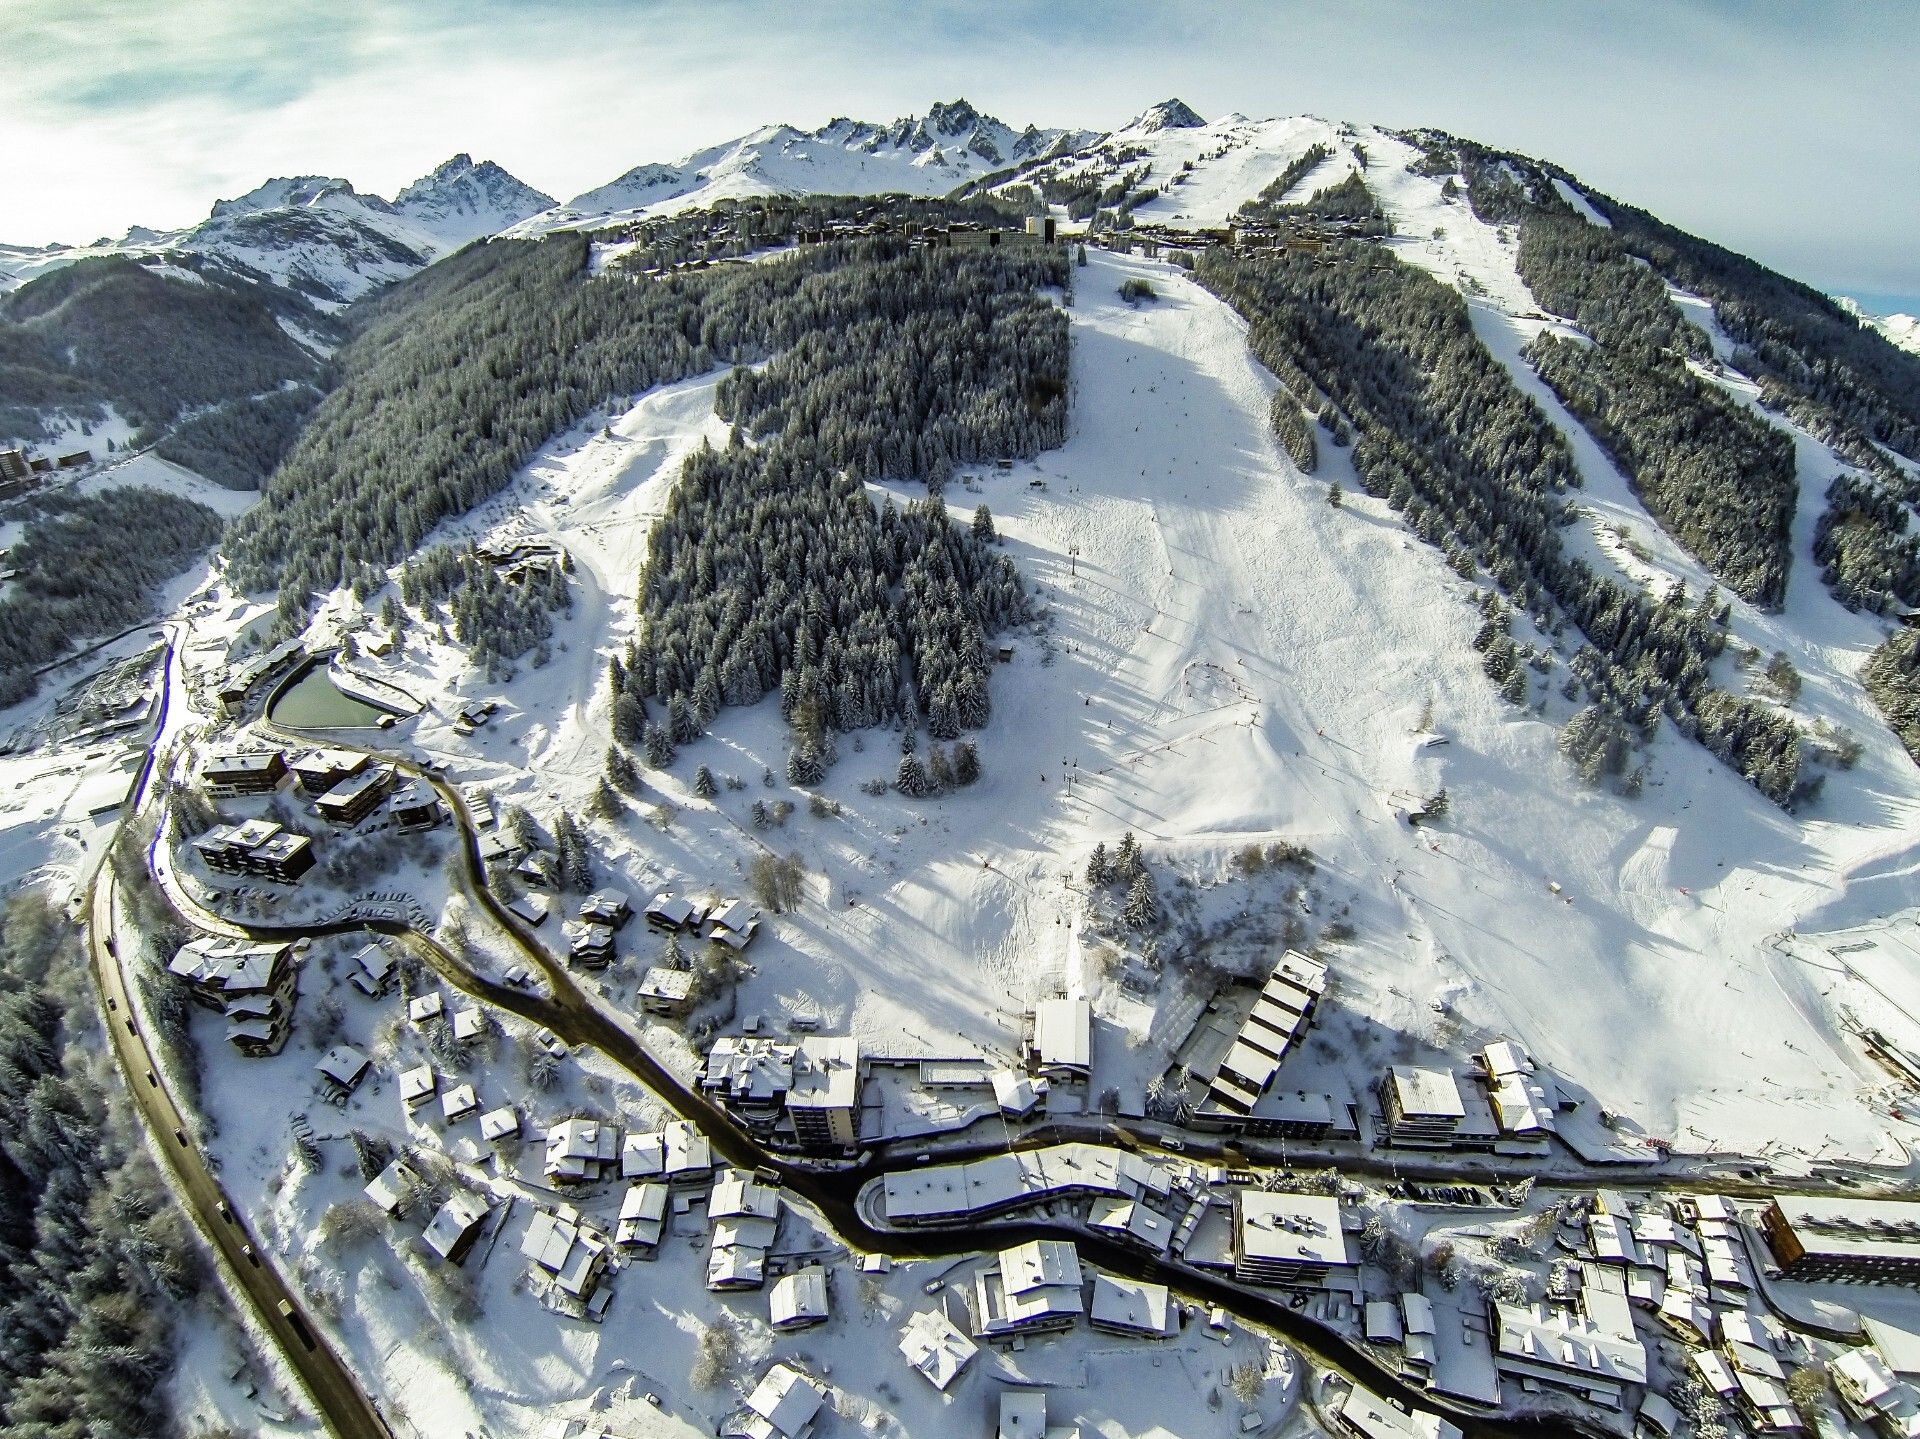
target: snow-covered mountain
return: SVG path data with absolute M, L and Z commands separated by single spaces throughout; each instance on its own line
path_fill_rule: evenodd
M 392 203 L 394 212 L 437 236 L 445 244 L 453 248 L 498 232 L 555 204 L 554 198 L 528 186 L 490 160 L 475 164 L 468 154 L 460 153 L 400 192 Z
M 811 133 L 778 123 L 692 154 L 672 164 L 646 163 L 520 225 L 514 233 L 534 234 L 701 208 L 722 199 L 781 194 L 873 194 L 893 192 L 937 196 L 1092 138 L 1090 133 L 1013 127 L 961 100 L 933 105 L 924 116 L 906 116 L 885 125 L 839 117 Z
M 1920 353 L 1920 316 L 1899 313 L 1883 316 L 1869 314 L 1851 299 L 1840 297 L 1839 302 L 1842 307 L 1858 317 L 1866 325 L 1877 331 L 1894 345 L 1914 353 Z
M 236 198 L 218 200 L 201 224 L 169 232 L 134 226 L 119 240 L 101 240 L 86 246 L 51 246 L 35 250 L 0 245 L 0 291 L 79 259 L 109 255 L 136 258 L 174 254 L 199 256 L 243 277 L 267 280 L 304 296 L 319 309 L 333 310 L 384 284 L 411 274 L 473 239 L 495 232 L 551 206 L 552 200 L 490 162 L 477 165 L 463 153 L 404 189 L 394 201 L 359 192 L 346 179 L 320 176 L 277 177 Z

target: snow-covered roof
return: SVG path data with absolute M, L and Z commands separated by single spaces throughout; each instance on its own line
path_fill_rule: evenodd
M 1045 1080 L 1035 1081 L 1023 1073 L 1010 1069 L 1000 1069 L 993 1072 L 991 1081 L 997 1104 L 1004 1113 L 1022 1117 L 1032 1111 L 1039 1101 Z
M 978 1354 L 978 1345 L 955 1326 L 943 1310 L 931 1309 L 915 1313 L 904 1326 L 898 1347 L 911 1366 L 939 1390 L 944 1391 Z
M 1535 1305 L 1495 1304 L 1496 1348 L 1502 1357 L 1624 1383 L 1646 1383 L 1647 1363 L 1645 1349 L 1636 1338 L 1603 1329 L 1587 1318 Z
M 326 1077 L 342 1087 L 349 1090 L 357 1086 L 370 1064 L 369 1057 L 352 1046 L 340 1045 L 328 1050 L 316 1064 L 316 1069 Z
M 798 1042 L 792 1073 L 792 1080 L 786 1103 L 789 1109 L 852 1109 L 858 1101 L 859 1075 L 859 1052 L 857 1040 L 849 1036 L 806 1036 Z
M 926 1166 L 887 1174 L 881 1183 L 886 1215 L 895 1222 L 968 1216 L 1050 1199 L 1066 1193 L 1110 1194 L 1128 1198 L 1171 1194 L 1172 1176 L 1155 1161 L 1106 1146 L 1067 1143 L 954 1165 Z
M 1430 1411 L 1409 1411 L 1392 1404 L 1362 1385 L 1356 1383 L 1342 1400 L 1337 1412 L 1340 1419 L 1363 1439 L 1461 1439 L 1462 1431 L 1449 1421 Z
M 770 1320 L 776 1328 L 828 1319 L 830 1312 L 825 1270 L 818 1265 L 808 1265 L 782 1277 L 773 1286 L 769 1294 Z
M 1091 1003 L 1084 995 L 1038 1001 L 1035 1008 L 1033 1049 L 1039 1066 L 1043 1069 L 1088 1070 L 1091 1064 Z
M 402 1072 L 399 1077 L 400 1094 L 404 1102 L 410 1106 L 422 1103 L 434 1093 L 437 1079 L 429 1066 L 421 1065 Z
M 826 1388 L 810 1377 L 786 1364 L 774 1364 L 746 1400 L 746 1407 L 767 1422 L 781 1439 L 798 1439 L 808 1432 L 826 1400 Z
M 1178 1330 L 1178 1317 L 1167 1286 L 1100 1273 L 1095 1275 L 1089 1317 L 1093 1323 L 1150 1336 L 1170 1336 Z
M 1276 1193 L 1252 1189 L 1236 1190 L 1236 1253 L 1245 1260 L 1309 1264 L 1351 1265 L 1347 1237 L 1341 1225 L 1338 1199 L 1324 1195 Z
M 480 1123 L 482 1137 L 489 1143 L 518 1134 L 520 1127 L 520 1119 L 516 1110 L 510 1105 L 503 1105 L 482 1115 Z
M 477 1092 L 471 1083 L 463 1083 L 442 1094 L 440 1102 L 442 1110 L 443 1122 L 454 1123 L 474 1113 L 478 1108 Z
M 709 1218 L 715 1220 L 733 1217 L 777 1218 L 780 1204 L 778 1189 L 761 1181 L 750 1171 L 735 1169 L 723 1170 L 714 1186 L 708 1205 Z
M 415 1173 L 401 1158 L 396 1157 L 389 1162 L 374 1179 L 365 1186 L 363 1191 L 369 1199 L 389 1214 L 397 1213 L 416 1181 Z
M 451 1196 L 435 1214 L 423 1233 L 423 1241 L 443 1260 L 448 1259 L 471 1232 L 483 1224 L 490 1210 L 486 1202 L 477 1195 L 461 1191 Z
M 1454 1074 L 1448 1070 L 1409 1066 L 1392 1066 L 1388 1073 L 1401 1112 L 1409 1116 L 1463 1119 L 1466 1112 Z
M 1044 1390 L 1007 1388 L 1002 1391 L 999 1398 L 997 1439 L 1046 1439 L 1047 1399 Z

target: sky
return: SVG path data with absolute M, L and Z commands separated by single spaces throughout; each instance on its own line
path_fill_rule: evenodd
M 826 0 L 271 0 L 0 0 L 0 49 L 10 61 L 0 119 L 0 243 L 83 242 L 137 225 L 177 228 L 274 175 L 328 174 L 386 196 L 458 151 L 493 161 L 562 200 L 646 161 L 665 161 L 777 120 L 811 128 L 841 114 L 882 121 L 961 95 L 1010 123 L 1112 129 L 1156 101 L 1178 95 L 1206 116 L 1306 114 L 1396 126 L 1428 125 L 1559 162 L 1591 185 L 1879 312 L 1920 308 L 1920 21 L 1910 0 L 1414 0 L 1212 0 L 905 0 L 860 4 Z

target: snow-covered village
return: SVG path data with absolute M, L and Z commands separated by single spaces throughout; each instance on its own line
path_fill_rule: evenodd
M 273 179 L 193 223 L 88 243 L 0 247 L 0 1433 L 457 1439 L 980 1435 L 1014 1439 L 1920 1436 L 1920 720 L 1919 359 L 1911 318 L 1881 318 L 1654 217 L 1559 164 L 1429 127 L 1150 105 L 1108 130 L 1015 126 L 957 99 L 890 123 L 770 124 L 558 199 L 463 153 L 387 199 L 336 178 Z

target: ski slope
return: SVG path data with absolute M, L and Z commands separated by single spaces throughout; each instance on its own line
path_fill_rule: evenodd
M 1318 904 L 1345 907 L 1356 938 L 1333 952 L 1336 1004 L 1378 1039 L 1453 1054 L 1497 1034 L 1515 1034 L 1576 1094 L 1689 1152 L 1765 1154 L 1787 1169 L 1820 1158 L 1903 1163 L 1906 1126 L 1885 1114 L 1884 1077 L 1839 1033 L 1814 972 L 1774 944 L 1786 931 L 1845 927 L 1909 902 L 1920 783 L 1847 680 L 1872 627 L 1832 605 L 1804 563 L 1782 616 L 1735 612 L 1742 641 L 1791 650 L 1808 682 L 1803 708 L 1843 719 L 1866 744 L 1810 815 L 1783 815 L 1697 746 L 1663 733 L 1638 802 L 1580 788 L 1555 753 L 1556 724 L 1515 711 L 1494 693 L 1471 646 L 1478 592 L 1359 488 L 1343 451 L 1325 445 L 1323 472 L 1305 477 L 1276 449 L 1265 422 L 1272 381 L 1250 357 L 1239 318 L 1173 267 L 1094 251 L 1071 307 L 1075 403 L 1066 447 L 948 494 L 959 519 L 981 500 L 1052 617 L 1047 635 L 1016 634 L 1014 663 L 996 670 L 979 786 L 934 802 L 862 794 L 862 781 L 891 778 L 899 751 L 885 730 L 847 738 L 822 791 L 842 812 L 818 819 L 784 782 L 785 734 L 774 702 L 724 713 L 613 825 L 595 825 L 607 875 L 634 887 L 737 894 L 757 854 L 800 852 L 811 870 L 807 903 L 763 932 L 738 1013 L 810 1014 L 880 1053 L 1013 1055 L 1031 1001 L 1070 984 L 1098 989 L 1097 1069 L 1135 1088 L 1182 1036 L 1091 979 L 1075 950 L 1086 852 L 1133 829 L 1154 857 L 1163 896 L 1190 879 L 1204 917 L 1244 902 L 1228 860 L 1245 843 L 1301 840 L 1319 856 Z M 609 735 L 605 661 L 630 635 L 645 533 L 688 446 L 718 436 L 709 377 L 661 389 L 553 444 L 463 530 L 559 536 L 580 561 L 574 618 L 561 624 L 552 663 L 491 689 L 441 650 L 395 662 L 431 666 L 434 691 L 504 700 L 503 717 L 468 739 L 427 717 L 419 743 L 541 817 L 561 804 L 584 816 Z M 1646 516 L 1619 475 L 1574 435 L 1592 506 L 1646 539 L 1638 583 L 1706 580 Z M 1425 262 L 1460 267 L 1493 297 L 1524 301 L 1497 236 L 1460 231 L 1456 206 Z M 1519 344 L 1540 322 L 1477 298 L 1474 321 L 1520 378 Z M 1445 786 L 1453 800 L 1447 821 L 1414 830 L 1393 807 Z M 700 764 L 744 782 L 708 802 L 690 791 Z M 799 806 L 783 825 L 757 829 L 751 805 L 786 798 Z M 1148 280 L 1160 298 L 1129 306 L 1117 291 L 1131 276 Z M 1445 745 L 1424 748 L 1416 731 L 1428 704 Z M 1408 217 L 1419 196 L 1390 199 Z

